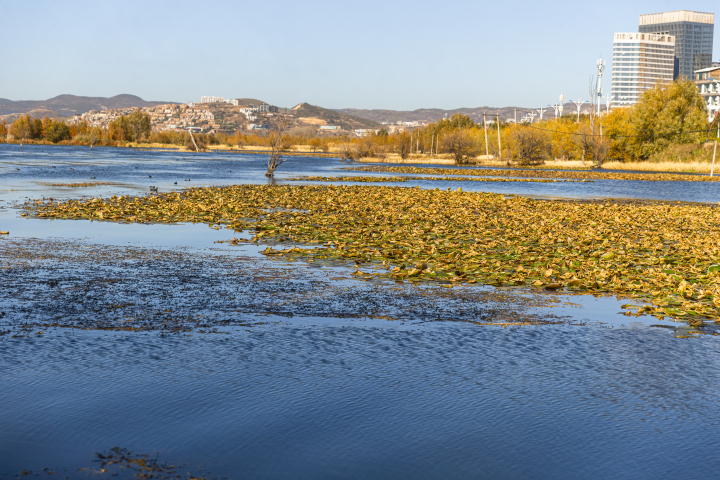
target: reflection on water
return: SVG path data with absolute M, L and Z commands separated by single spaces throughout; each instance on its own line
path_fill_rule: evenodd
M 152 151 L 0 145 L 0 230 L 11 230 L 10 238 L 0 238 L 0 328 L 13 330 L 0 338 L 0 478 L 11 478 L 25 470 L 54 469 L 71 478 L 85 478 L 89 459 L 116 446 L 161 458 L 165 462 L 229 478 L 695 478 L 718 478 L 720 435 L 720 344 L 714 335 L 679 340 L 667 329 L 647 327 L 653 319 L 619 317 L 616 299 L 542 297 L 539 301 L 527 293 L 464 288 L 423 296 L 432 289 L 349 279 L 349 270 L 335 266 L 271 261 L 257 255 L 257 247 L 214 244 L 234 234 L 200 225 L 139 225 L 20 218 L 11 204 L 28 198 L 146 193 L 150 184 L 166 190 L 198 185 L 265 182 L 265 157 Z M 717 184 L 602 181 L 576 184 L 499 184 L 459 181 L 463 189 L 551 196 L 605 196 L 718 202 Z M 337 174 L 338 160 L 295 157 L 282 166 L 276 182 L 287 176 Z M 173 310 L 194 327 L 171 333 L 169 327 L 132 332 L 41 327 L 43 323 L 79 326 L 154 325 L 172 318 Z M 474 325 L 508 317 L 546 319 L 555 324 L 500 328 Z M 37 183 L 84 182 L 92 178 L 124 184 L 78 189 L 44 186 Z

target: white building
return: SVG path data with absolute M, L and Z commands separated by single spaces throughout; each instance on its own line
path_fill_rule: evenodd
M 669 34 L 634 33 L 614 33 L 612 84 L 612 101 L 615 106 L 628 106 L 636 103 L 644 91 L 653 87 L 657 84 L 667 84 L 672 83 L 674 75 L 675 55 L 675 37 Z
M 224 97 L 206 96 L 202 96 L 201 99 L 201 103 L 207 104 L 208 103 L 224 103 L 225 101 Z
M 695 82 L 706 103 L 708 111 L 708 117 L 709 121 L 713 120 L 720 110 L 720 66 L 708 68 L 695 71 Z

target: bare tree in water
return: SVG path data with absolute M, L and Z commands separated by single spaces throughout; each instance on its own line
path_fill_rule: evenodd
M 287 161 L 288 157 L 283 157 L 283 153 L 289 149 L 291 145 L 289 135 L 287 134 L 288 122 L 285 121 L 280 124 L 278 131 L 271 132 L 268 137 L 268 145 L 270 148 L 270 154 L 268 160 L 268 169 L 265 175 L 268 177 L 273 177 L 276 168 Z
M 87 138 L 90 145 L 90 148 L 93 149 L 94 145 L 98 143 L 101 137 L 101 133 L 98 127 L 93 127 L 88 130 L 87 134 Z

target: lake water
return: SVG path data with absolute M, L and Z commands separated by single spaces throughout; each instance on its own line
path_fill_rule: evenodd
M 611 297 L 573 296 L 484 287 L 440 288 L 353 279 L 347 266 L 268 259 L 257 253 L 264 246 L 219 244 L 234 233 L 201 225 L 147 225 L 21 218 L 16 205 L 30 198 L 145 194 L 151 184 L 164 191 L 192 186 L 265 183 L 265 157 L 119 149 L 0 145 L 0 229 L 12 235 L 0 237 L 0 458 L 0 478 L 13 478 L 25 470 L 40 478 L 133 478 L 127 470 L 111 477 L 94 463 L 95 455 L 117 446 L 180 466 L 177 473 L 232 478 L 499 478 L 716 479 L 720 470 L 720 340 L 679 323 L 618 315 L 622 301 Z M 405 182 L 398 185 L 489 191 L 552 198 L 641 198 L 720 203 L 720 185 L 703 182 L 638 182 L 609 180 L 584 183 Z M 369 174 L 338 170 L 345 166 L 336 159 L 293 158 L 280 167 L 275 183 L 302 175 Z M 43 184 L 94 181 L 118 184 L 74 189 Z

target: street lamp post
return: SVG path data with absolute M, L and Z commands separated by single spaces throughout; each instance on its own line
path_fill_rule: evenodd
M 559 118 L 558 117 L 558 114 L 560 110 L 560 105 L 558 104 L 554 104 L 556 105 L 549 105 L 550 107 L 554 109 L 555 115 L 555 119 Z
M 577 108 L 577 123 L 579 123 L 579 119 L 581 108 L 583 104 L 587 103 L 588 102 L 578 101 L 571 101 L 576 104 Z
M 540 108 L 536 110 L 539 112 L 539 121 L 542 121 L 544 113 L 549 109 L 546 109 Z
M 608 113 L 609 114 L 611 102 L 611 94 L 608 94 L 603 97 L 604 98 L 606 99 L 606 113 Z

